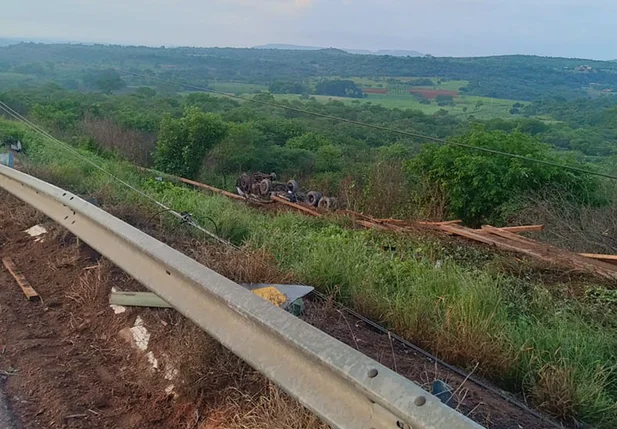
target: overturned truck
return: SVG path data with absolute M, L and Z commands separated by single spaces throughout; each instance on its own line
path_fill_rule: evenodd
M 238 194 L 248 199 L 250 198 L 265 201 L 270 201 L 270 196 L 275 195 L 285 198 L 294 203 L 302 203 L 325 210 L 332 211 L 338 209 L 338 200 L 334 197 L 325 197 L 320 192 L 314 191 L 305 192 L 300 189 L 296 180 L 290 180 L 286 182 L 279 182 L 275 173 L 268 174 L 259 172 L 253 173 L 244 173 L 237 179 L 236 186 Z

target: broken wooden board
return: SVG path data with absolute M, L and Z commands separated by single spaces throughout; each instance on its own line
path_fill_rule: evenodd
M 443 225 L 439 228 L 446 232 L 464 237 L 509 251 L 525 254 L 546 262 L 571 270 L 591 273 L 612 280 L 617 280 L 617 267 L 608 263 L 584 257 L 578 254 L 547 244 L 538 242 L 502 229 L 490 226 L 485 226 L 479 230 L 456 225 Z
M 30 284 L 23 274 L 19 271 L 10 257 L 6 257 L 2 259 L 4 265 L 16 281 L 22 290 L 27 299 L 31 301 L 40 299 L 40 296 Z
M 275 195 L 271 195 L 271 199 L 278 202 L 301 211 L 308 214 L 316 217 L 320 217 L 321 215 L 320 213 L 316 211 L 302 205 L 295 203 L 293 203 L 285 199 Z
M 612 264 L 617 265 L 617 255 L 601 254 L 584 253 L 580 253 L 578 254 L 584 257 L 601 261 Z
M 500 227 L 499 230 L 504 231 L 515 233 L 524 232 L 539 232 L 544 230 L 544 225 L 522 225 L 522 226 Z

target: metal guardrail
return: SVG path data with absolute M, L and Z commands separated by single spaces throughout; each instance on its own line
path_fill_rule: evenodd
M 0 187 L 44 213 L 77 236 L 164 300 L 334 428 L 369 429 L 482 429 L 480 425 L 453 410 L 412 382 L 303 321 L 261 299 L 237 284 L 73 194 L 38 179 L 0 164 Z

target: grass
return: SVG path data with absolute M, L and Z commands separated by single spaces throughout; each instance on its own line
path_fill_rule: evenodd
M 236 94 L 237 93 L 253 93 L 261 91 L 267 91 L 268 89 L 267 85 L 254 84 L 235 82 L 211 82 L 209 85 L 210 88 L 217 91 Z
M 364 103 L 368 102 L 381 105 L 387 108 L 412 109 L 419 110 L 427 114 L 434 114 L 441 110 L 445 110 L 451 115 L 457 115 L 464 119 L 472 115 L 476 118 L 480 119 L 503 118 L 517 117 L 509 112 L 516 100 L 497 99 L 485 97 L 461 95 L 454 100 L 454 106 L 438 106 L 434 100 L 428 105 L 420 103 L 417 98 L 407 94 L 370 94 L 365 98 L 361 99 L 327 96 L 312 96 L 317 100 L 324 103 L 333 100 L 341 101 L 346 104 L 351 104 L 355 102 Z M 287 101 L 299 100 L 300 95 L 290 94 L 274 94 L 275 100 L 289 100 Z M 480 108 L 476 107 L 479 100 L 484 104 Z
M 617 425 L 617 327 L 613 304 L 601 302 L 589 303 L 558 293 L 568 288 L 558 284 L 544 284 L 491 269 L 483 269 L 486 256 L 462 247 L 451 248 L 439 240 L 348 229 L 328 219 L 313 219 L 290 213 L 273 216 L 258 212 L 224 198 L 207 196 L 195 190 L 152 180 L 122 161 L 100 158 L 83 153 L 123 179 L 141 188 L 154 197 L 179 211 L 189 211 L 203 227 L 210 227 L 206 217 L 212 218 L 217 224 L 220 234 L 237 244 L 261 250 L 270 255 L 278 268 L 300 282 L 314 286 L 323 292 L 334 294 L 337 298 L 454 364 L 471 368 L 512 391 L 525 393 L 536 406 L 564 419 L 580 419 L 603 429 L 614 429 Z M 25 141 L 29 162 L 39 175 L 61 186 L 83 194 L 95 193 L 103 189 L 112 201 L 137 206 L 144 204 L 142 199 L 102 173 L 36 136 L 26 133 Z M 8 123 L 0 121 L 0 129 Z

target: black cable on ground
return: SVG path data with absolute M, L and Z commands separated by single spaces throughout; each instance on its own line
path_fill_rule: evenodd
M 512 397 L 507 393 L 488 384 L 468 373 L 442 360 L 436 356 L 403 338 L 364 316 L 352 309 L 335 300 L 331 300 L 337 307 L 382 333 L 387 335 L 409 348 L 469 381 L 490 392 L 497 395 L 511 404 L 552 425 L 555 428 L 563 429 L 564 427 L 546 416 L 534 410 L 523 403 Z M 317 290 L 313 290 L 312 294 L 325 301 L 330 301 L 329 297 Z

